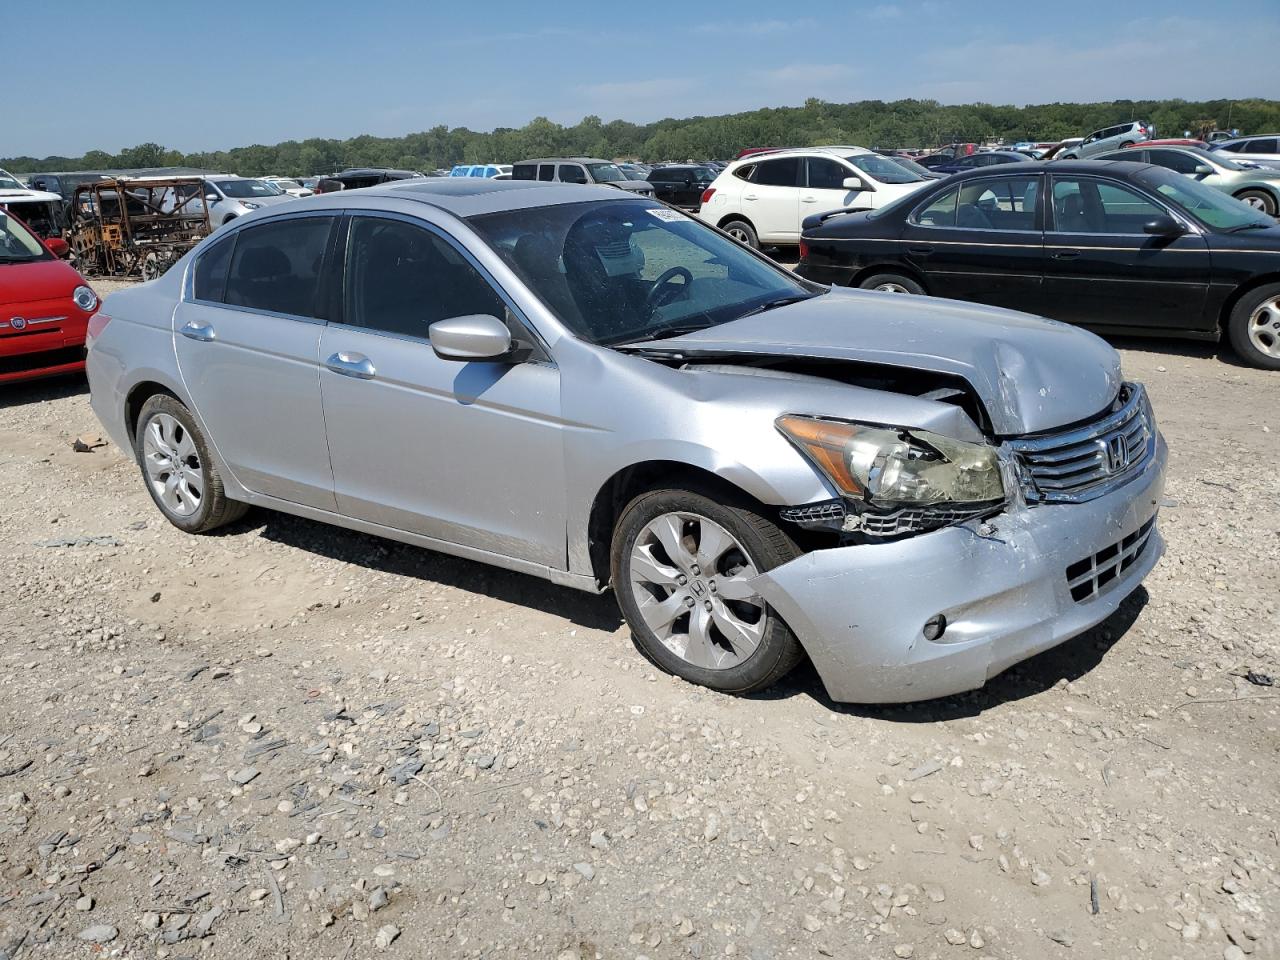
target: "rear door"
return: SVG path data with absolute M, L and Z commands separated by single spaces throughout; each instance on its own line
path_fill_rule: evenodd
M 345 515 L 448 542 L 563 569 L 566 565 L 565 482 L 559 375 L 509 301 L 463 249 L 444 234 L 414 219 L 369 213 L 351 216 L 346 232 L 341 322 L 328 325 L 321 345 L 323 406 L 339 510 Z M 444 360 L 436 356 L 427 337 L 431 322 L 476 313 L 504 318 L 517 338 L 532 345 L 533 356 L 522 362 Z
M 759 239 L 766 243 L 798 243 L 800 234 L 800 185 L 804 169 L 801 157 L 786 157 L 759 161 L 755 166 L 749 182 L 745 184 L 741 196 L 741 210 L 754 225 Z
M 296 503 L 332 510 L 335 505 L 321 402 L 318 355 L 324 312 L 320 279 L 336 218 L 330 214 L 286 216 L 238 231 L 207 248 L 196 261 L 188 290 L 175 311 L 175 348 L 182 379 L 210 438 L 237 479 L 250 490 Z
M 1041 294 L 1044 263 L 1042 212 L 1043 174 L 995 176 L 963 181 L 910 214 L 903 232 L 904 257 L 925 275 L 930 294 L 1037 313 L 1044 312 Z
M 1157 216 L 1181 218 L 1159 201 L 1120 181 L 1085 175 L 1055 175 L 1052 179 L 1052 201 L 1045 238 L 1046 248 L 1044 294 L 1049 317 L 1074 323 L 1102 327 L 1193 329 L 1198 328 L 1210 277 L 1210 254 L 1203 236 L 1191 231 L 1173 238 L 1147 235 L 1142 226 Z

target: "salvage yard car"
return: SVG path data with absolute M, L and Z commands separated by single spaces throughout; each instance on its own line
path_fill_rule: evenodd
M 957 174 L 900 203 L 875 213 L 816 216 L 807 221 L 797 273 L 817 282 L 895 293 L 927 294 L 1016 309 L 1114 334 L 1228 340 L 1243 360 L 1262 369 L 1280 369 L 1280 226 L 1263 212 L 1191 178 L 1152 164 L 1092 160 L 1088 161 L 1034 161 Z
M 599 592 L 611 585 L 640 649 L 664 670 L 724 692 L 752 692 L 779 680 L 806 654 L 836 701 L 912 701 L 976 688 L 1007 667 L 1101 622 L 1138 586 L 1164 550 L 1156 522 L 1167 455 L 1143 387 L 1122 378 L 1118 354 L 1091 333 L 1007 311 L 817 287 L 671 207 L 602 187 L 443 177 L 326 195 L 245 217 L 210 238 L 159 281 L 112 294 L 96 322 L 88 360 L 92 407 L 120 448 L 134 450 L 147 491 L 168 521 L 192 534 L 213 530 L 258 504 Z
M 0 383 L 10 382 L 81 371 L 84 366 L 86 327 L 98 304 L 97 297 L 78 272 L 53 253 L 66 251 L 66 243 L 58 238 L 44 243 L 15 216 L 0 210 Z

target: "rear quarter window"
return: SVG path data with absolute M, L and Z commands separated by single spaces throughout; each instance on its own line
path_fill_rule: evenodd
M 236 239 L 232 237 L 214 244 L 200 254 L 196 260 L 193 278 L 192 294 L 194 299 L 215 302 L 222 302 L 224 298 L 228 268 Z

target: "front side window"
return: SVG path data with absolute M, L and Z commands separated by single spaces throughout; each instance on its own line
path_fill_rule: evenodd
M 957 200 L 959 191 L 957 187 L 944 192 L 930 203 L 916 215 L 915 222 L 922 226 L 954 227 L 956 223 Z
M 708 226 L 651 201 L 625 199 L 548 206 L 472 217 L 469 223 L 547 307 L 577 336 L 592 343 L 608 345 L 660 338 L 729 322 L 753 311 L 815 295 L 789 273 L 758 258 Z
M 458 249 L 430 230 L 403 221 L 372 217 L 354 217 L 351 224 L 347 246 L 344 294 L 344 321 L 349 324 L 377 331 L 426 339 L 432 322 L 455 317 L 482 314 L 505 318 L 506 304 L 493 287 Z
M 307 318 L 320 318 L 319 302 L 320 272 L 333 218 L 325 216 L 282 219 L 247 228 L 238 233 L 226 287 L 225 304 Z
M 1165 216 L 1166 211 L 1134 190 L 1115 182 L 1069 177 L 1059 177 L 1054 179 L 1053 196 L 1055 230 L 1060 232 L 1141 235 L 1145 223 L 1156 217 Z
M 557 178 L 562 182 L 584 184 L 589 182 L 587 178 L 585 170 L 580 166 L 576 164 L 560 164 L 558 168 Z
M 806 161 L 808 173 L 808 187 L 816 189 L 844 190 L 843 181 L 852 175 L 844 165 L 833 159 L 824 157 L 808 157 Z
M 800 158 L 791 157 L 764 161 L 757 164 L 751 182 L 761 185 L 769 185 L 787 187 L 797 187 L 799 182 Z

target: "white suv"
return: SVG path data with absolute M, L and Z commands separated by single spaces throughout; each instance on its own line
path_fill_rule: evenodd
M 803 222 L 809 216 L 837 209 L 876 209 L 935 182 L 889 158 L 857 146 L 826 146 L 783 150 L 753 154 L 730 164 L 704 192 L 698 218 L 722 229 L 741 242 L 757 248 L 763 244 L 798 244 Z

